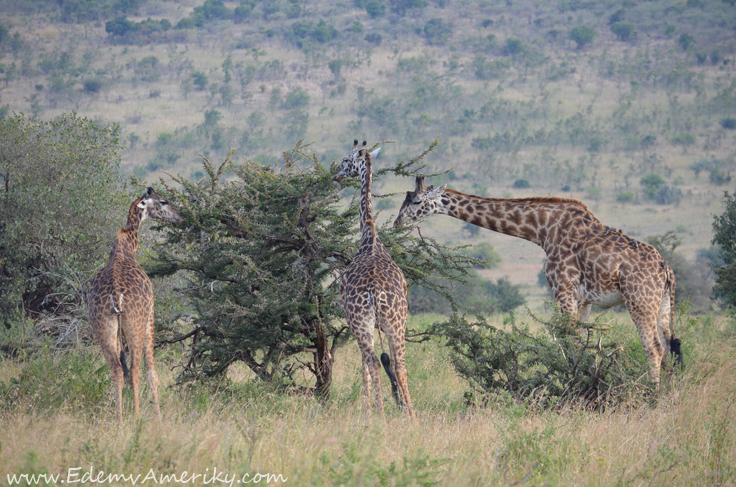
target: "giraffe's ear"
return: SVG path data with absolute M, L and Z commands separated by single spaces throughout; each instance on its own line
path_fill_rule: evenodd
M 444 194 L 446 188 L 446 184 L 436 188 L 432 187 L 428 190 L 428 198 L 431 199 L 435 199 L 439 198 L 442 194 Z
M 375 151 L 370 152 L 370 156 L 372 161 L 376 158 L 381 149 L 380 147 L 374 150 Z

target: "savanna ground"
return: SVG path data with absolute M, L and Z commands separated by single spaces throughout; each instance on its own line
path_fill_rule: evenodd
M 152 181 L 168 172 L 201 178 L 198 152 L 220 160 L 232 145 L 240 156 L 271 164 L 299 138 L 311 142 L 321 161 L 340 160 L 355 137 L 388 141 L 376 164 L 412 157 L 442 133 L 438 148 L 427 157 L 428 172 L 453 171 L 430 181 L 484 196 L 562 195 L 583 199 L 601 220 L 640 240 L 672 231 L 682 240 L 677 252 L 707 275 L 707 263 L 698 257 L 711 245 L 713 215 L 722 212 L 722 191 L 733 191 L 736 97 L 733 80 L 736 14 L 730 2 L 704 0 L 681 2 L 384 2 L 384 14 L 369 16 L 367 2 L 254 2 L 246 23 L 214 18 L 195 29 L 170 30 L 166 35 L 117 40 L 105 32 L 105 22 L 121 12 L 83 19 L 65 17 L 70 2 L 1 2 L 0 19 L 9 36 L 0 36 L 0 116 L 18 110 L 45 119 L 73 110 L 102 124 L 117 122 L 124 145 L 122 171 Z M 603 412 L 540 410 L 532 404 L 468 405 L 469 384 L 457 374 L 441 341 L 408 345 L 408 373 L 418 421 L 413 425 L 386 397 L 386 417 L 367 420 L 363 411 L 359 354 L 353 342 L 338 352 L 331 402 L 323 406 L 314 399 L 287 395 L 254 380 L 244 369 L 234 367 L 222 382 L 175 387 L 180 355 L 176 346 L 158 351 L 163 420 L 157 424 L 147 403 L 140 418 L 132 418 L 129 390 L 124 424 L 115 425 L 108 370 L 93 347 L 54 353 L 39 340 L 29 356 L 0 356 L 0 485 L 8 483 L 7 473 L 64 473 L 71 467 L 126 474 L 226 471 L 231 474 L 280 473 L 294 485 L 734 485 L 736 459 L 734 318 L 706 296 L 695 313 L 680 318 L 674 328 L 686 348 L 686 368 L 663 383 L 661 392 Z M 531 243 L 481 230 L 475 235 L 456 220 L 435 216 L 421 230 L 449 244 L 490 242 L 501 256 L 500 266 L 479 273 L 494 280 L 505 275 L 522 289 L 532 311 L 543 314 L 546 291 L 536 283 L 544 254 Z M 201 1 L 166 2 L 131 2 L 130 21 L 169 19 L 173 25 L 192 14 Z M 657 173 L 673 198 L 649 198 L 641 178 Z M 401 195 L 378 202 L 380 223 L 393 219 Z M 411 190 L 411 181 L 384 178 L 376 193 Z M 570 38 L 573 27 L 591 26 L 596 37 L 581 46 Z M 637 343 L 627 312 L 605 315 L 623 327 Z M 423 329 L 440 316 L 411 316 L 410 328 Z M 614 17 L 634 29 L 628 38 L 612 31 Z M 494 315 L 493 322 L 502 325 L 509 316 Z M 529 321 L 520 307 L 516 319 Z

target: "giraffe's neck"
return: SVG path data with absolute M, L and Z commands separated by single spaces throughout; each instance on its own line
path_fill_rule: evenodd
M 140 201 L 140 197 L 133 202 L 130 208 L 127 223 L 124 228 L 119 229 L 117 236 L 117 240 L 112 250 L 110 257 L 114 258 L 117 256 L 134 256 L 137 252 L 139 244 L 139 227 L 142 220 L 141 216 L 142 210 L 136 206 Z
M 361 239 L 362 243 L 368 241 L 373 242 L 375 239 L 375 224 L 369 224 L 373 222 L 371 196 L 372 168 L 372 163 L 370 153 L 366 151 L 365 158 L 359 169 L 361 180 L 361 187 L 359 213 L 360 221 Z
M 587 208 L 581 203 L 574 200 L 558 198 L 501 199 L 487 198 L 465 194 L 449 189 L 442 195 L 443 202 L 440 212 L 484 228 L 530 241 L 541 247 L 549 254 L 553 233 L 564 232 L 564 228 L 556 228 L 563 223 L 563 217 L 568 211 L 581 212 L 581 214 L 589 214 Z

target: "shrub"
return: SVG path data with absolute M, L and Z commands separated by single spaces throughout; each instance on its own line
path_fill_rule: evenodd
M 714 290 L 719 298 L 726 304 L 736 307 L 736 199 L 726 191 L 724 197 L 724 204 L 725 208 L 723 214 L 714 216 L 713 229 L 713 244 L 719 247 L 719 254 L 724 264 L 715 268 L 716 278 L 716 284 Z
M 640 184 L 645 187 L 645 193 L 649 198 L 653 198 L 657 191 L 660 187 L 666 184 L 665 179 L 660 175 L 655 173 L 651 173 L 646 175 L 640 180 Z
M 103 81 L 97 78 L 93 78 L 84 81 L 83 84 L 84 91 L 88 93 L 98 93 L 102 89 L 103 85 Z
M 635 193 L 631 191 L 622 191 L 617 194 L 616 199 L 619 202 L 624 203 L 633 202 L 635 198 Z
M 620 41 L 630 41 L 633 37 L 634 32 L 635 28 L 634 24 L 629 22 L 616 22 L 611 25 L 611 30 L 616 36 Z
M 161 67 L 158 58 L 154 56 L 145 56 L 138 64 L 135 70 L 136 74 L 141 81 L 148 82 L 153 82 L 158 80 L 161 76 Z
M 501 312 L 508 312 L 525 303 L 525 299 L 520 292 L 520 286 L 511 284 L 506 278 L 499 279 L 496 283 L 475 274 L 465 283 L 448 285 L 437 282 L 438 286 L 455 296 L 454 303 L 444 297 L 435 290 L 413 285 L 408 292 L 409 311 L 411 314 L 426 313 L 433 313 L 447 315 L 453 312 L 453 306 L 458 306 L 473 313 L 485 315 Z
M 462 249 L 462 253 L 473 258 L 483 262 L 481 262 L 474 267 L 477 269 L 492 269 L 498 267 L 501 261 L 501 258 L 492 245 L 488 243 L 484 242 L 467 248 Z M 480 227 L 473 225 L 476 229 Z
M 570 32 L 570 37 L 577 45 L 577 49 L 582 49 L 586 45 L 592 42 L 595 38 L 597 34 L 595 30 L 589 26 L 581 25 L 573 28 Z
M 382 2 L 378 0 L 369 0 L 365 5 L 365 9 L 368 14 L 371 18 L 376 18 L 384 16 L 386 8 Z
M 720 125 L 724 128 L 729 130 L 733 130 L 736 129 L 736 119 L 734 118 L 729 117 L 724 119 L 720 120 Z
M 696 141 L 696 136 L 689 132 L 683 132 L 674 135 L 671 140 L 673 144 L 686 146 L 693 145 Z
M 427 5 L 427 0 L 388 0 L 391 7 L 391 10 L 401 16 L 404 16 L 409 10 L 425 8 Z
M 452 33 L 452 27 L 447 23 L 443 22 L 443 20 L 439 18 L 433 18 L 426 23 L 423 29 L 428 45 L 443 45 L 448 41 L 449 37 Z
M 503 73 L 509 68 L 509 63 L 502 60 L 497 60 L 489 61 L 485 55 L 481 54 L 477 54 L 474 59 L 472 64 L 476 76 L 480 79 L 486 80 L 487 79 L 493 79 L 501 77 Z
M 58 274 L 75 273 L 91 273 L 106 259 L 114 233 L 124 220 L 118 171 L 120 163 L 117 126 L 99 127 L 90 121 L 73 114 L 60 116 L 46 123 L 19 114 L 0 121 L 0 153 L 4 154 L 0 166 L 0 186 L 4 189 L 0 202 L 0 315 L 6 326 L 22 318 L 22 311 L 33 313 L 52 311 L 60 305 L 61 296 L 52 296 L 64 284 Z
M 289 110 L 293 109 L 302 108 L 308 106 L 310 97 L 301 87 L 297 87 L 288 94 L 286 98 L 282 103 L 282 107 Z
M 679 37 L 677 41 L 681 48 L 686 51 L 695 43 L 695 40 L 693 36 L 688 34 L 683 33 Z
M 196 86 L 198 90 L 202 91 L 205 90 L 208 84 L 208 79 L 205 73 L 200 71 L 194 71 L 191 75 L 192 83 Z
M 682 190 L 676 187 L 668 185 L 660 186 L 653 198 L 656 203 L 661 204 L 674 204 L 679 202 L 682 197 Z
M 524 52 L 525 48 L 521 39 L 515 38 L 509 37 L 511 38 L 507 38 L 504 46 L 503 51 L 505 55 L 514 56 L 518 55 Z
M 453 312 L 448 321 L 434 324 L 430 331 L 447 340 L 446 345 L 451 350 L 451 360 L 456 369 L 484 399 L 475 403 L 480 405 L 489 400 L 502 401 L 508 399 L 517 403 L 531 404 L 540 408 L 557 410 L 569 406 L 580 406 L 586 409 L 601 409 L 638 399 L 642 402 L 650 390 L 638 380 L 647 366 L 639 341 L 635 334 L 616 325 L 605 325 L 596 321 L 592 323 L 579 323 L 557 312 L 550 320 L 544 321 L 532 316 L 535 321 L 542 325 L 542 329 L 534 334 L 526 324 L 517 325 L 512 315 L 509 331 L 492 327 L 480 315 L 473 323 Z
M 513 184 L 513 188 L 521 189 L 525 188 L 529 188 L 531 187 L 530 182 L 524 179 L 516 179 Z
M 734 163 L 728 164 L 725 161 L 713 158 L 703 158 L 693 163 L 690 167 L 694 172 L 696 177 L 698 177 L 701 171 L 707 171 L 709 174 L 709 179 L 712 184 L 719 185 L 725 184 L 731 181 L 730 170 Z
M 382 36 L 379 34 L 375 33 L 371 33 L 366 35 L 365 40 L 370 43 L 376 45 L 380 45 L 382 41 Z

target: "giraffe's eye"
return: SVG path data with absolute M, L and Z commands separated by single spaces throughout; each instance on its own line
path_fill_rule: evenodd
M 164 200 L 161 200 L 160 204 L 163 206 L 168 205 L 168 202 Z

